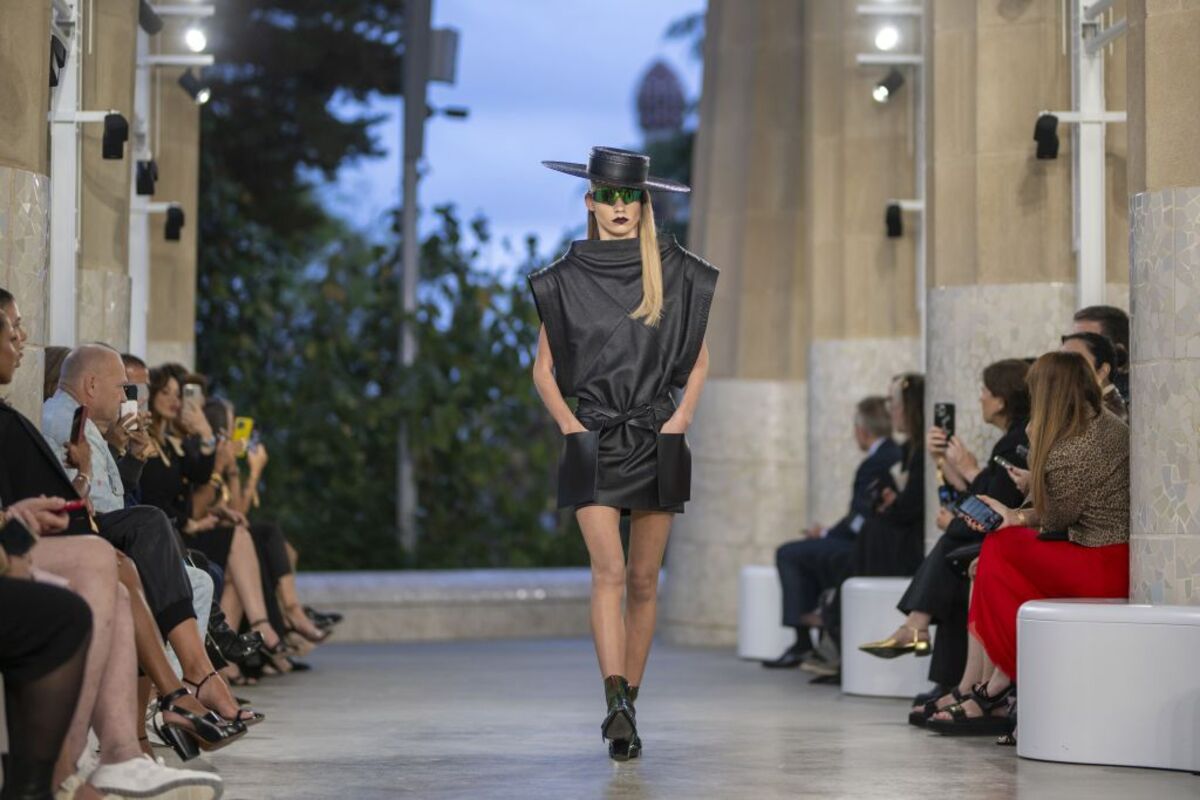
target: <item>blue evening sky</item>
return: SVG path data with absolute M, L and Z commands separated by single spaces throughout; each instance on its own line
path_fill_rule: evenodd
M 430 84 L 429 101 L 432 106 L 462 105 L 471 109 L 466 121 L 435 116 L 426 125 L 425 174 L 419 190 L 423 229 L 429 222 L 428 208 L 452 201 L 464 217 L 480 212 L 491 221 L 495 244 L 485 254 L 485 263 L 501 268 L 514 262 L 499 243 L 507 236 L 519 253 L 528 232 L 539 236 L 543 253 L 553 248 L 565 232 L 583 223 L 582 194 L 585 182 L 541 167 L 541 159 L 584 161 L 591 145 L 638 146 L 642 137 L 636 121 L 635 92 L 644 72 L 657 57 L 676 68 L 690 100 L 699 96 L 702 68 L 684 40 L 667 40 L 663 35 L 670 22 L 705 7 L 705 0 L 612 0 L 602 3 L 579 0 L 434 0 L 434 27 L 456 27 L 460 32 L 457 85 Z M 376 100 L 370 109 L 388 118 L 375 128 L 375 136 L 389 151 L 385 158 L 362 161 L 341 170 L 337 181 L 323 191 L 327 205 L 359 227 L 378 232 L 385 226 L 384 213 L 398 203 L 401 174 L 398 154 L 401 100 Z

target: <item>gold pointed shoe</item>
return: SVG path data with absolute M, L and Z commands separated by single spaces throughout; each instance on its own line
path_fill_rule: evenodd
M 912 631 L 913 637 L 910 641 L 901 642 L 894 636 L 883 640 L 867 643 L 859 646 L 859 650 L 880 658 L 891 659 L 911 652 L 917 656 L 927 656 L 931 654 L 932 650 L 927 631 L 925 631 L 926 639 L 920 639 L 922 631 L 905 625 L 905 629 Z

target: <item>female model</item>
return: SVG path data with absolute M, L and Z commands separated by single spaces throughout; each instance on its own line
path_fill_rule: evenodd
M 634 705 L 654 634 L 658 576 L 672 520 L 690 497 L 691 463 L 685 433 L 695 412 L 709 365 L 704 335 L 718 270 L 671 241 L 658 242 L 649 190 L 690 191 L 684 184 L 648 176 L 649 157 L 617 148 L 594 147 L 587 163 L 543 162 L 549 168 L 588 179 L 592 185 L 583 199 L 588 211 L 588 239 L 574 242 L 561 259 L 528 277 L 542 323 L 534 371 L 535 388 L 565 437 L 558 472 L 558 506 L 574 508 L 589 554 L 592 574 L 591 624 L 608 707 L 601 729 L 612 759 L 623 761 L 640 755 Z M 621 515 L 631 515 L 630 550 L 627 567 L 618 529 Z M 678 407 L 670 390 L 685 390 Z M 574 412 L 563 398 L 578 398 Z

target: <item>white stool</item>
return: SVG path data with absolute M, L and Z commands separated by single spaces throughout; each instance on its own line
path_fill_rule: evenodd
M 1200 670 L 1196 665 L 1200 649 L 1200 607 L 1132 605 L 1122 601 L 1088 600 L 1027 601 L 1018 613 L 1018 756 L 1048 761 L 1200 771 Z
M 910 578 L 850 578 L 841 585 L 842 640 L 841 647 L 842 692 L 847 694 L 892 697 L 910 697 L 929 689 L 930 683 L 926 677 L 929 667 L 929 659 L 906 655 L 891 659 L 882 659 L 860 651 L 859 645 L 886 636 L 897 628 L 903 619 L 895 607 L 910 583 Z
M 781 625 L 782 601 L 782 589 L 777 569 L 773 566 L 748 565 L 741 568 L 739 586 L 738 656 L 745 659 L 760 660 L 774 659 L 795 642 L 795 630 Z

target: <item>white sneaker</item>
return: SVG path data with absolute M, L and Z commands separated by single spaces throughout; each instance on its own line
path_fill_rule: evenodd
M 108 798 L 153 798 L 157 800 L 219 800 L 223 793 L 222 780 L 217 774 L 172 768 L 158 764 L 150 757 L 143 755 L 136 758 L 116 764 L 101 765 L 90 777 L 88 782 Z

